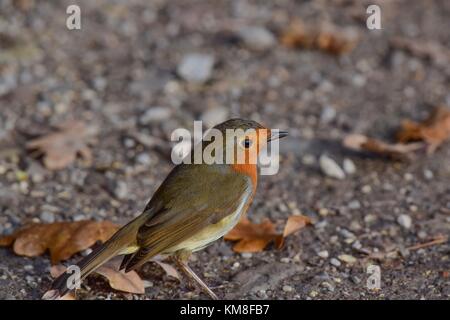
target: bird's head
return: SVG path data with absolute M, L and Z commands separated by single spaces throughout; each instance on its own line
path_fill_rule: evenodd
M 228 120 L 213 127 L 204 137 L 203 148 L 204 151 L 211 151 L 212 157 L 222 157 L 229 164 L 256 164 L 259 153 L 267 146 L 270 141 L 276 140 L 288 136 L 286 131 L 271 130 L 267 128 L 255 121 L 236 118 Z M 223 154 L 217 156 L 217 150 L 222 150 Z M 221 148 L 218 142 L 221 142 Z

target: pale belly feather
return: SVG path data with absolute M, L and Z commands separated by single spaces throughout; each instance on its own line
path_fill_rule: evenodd
M 187 250 L 194 252 L 202 249 L 208 245 L 222 237 L 232 229 L 238 222 L 245 207 L 247 203 L 250 199 L 251 191 L 248 191 L 242 198 L 241 203 L 234 213 L 233 213 L 221 220 L 217 223 L 209 226 L 201 231 L 195 235 L 173 247 L 165 251 L 165 253 L 170 254 L 182 249 Z

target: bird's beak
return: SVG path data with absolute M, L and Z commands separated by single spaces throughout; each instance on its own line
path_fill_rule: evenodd
M 271 131 L 271 135 L 267 138 L 268 142 L 275 140 L 280 139 L 284 137 L 288 136 L 288 132 L 286 131 Z

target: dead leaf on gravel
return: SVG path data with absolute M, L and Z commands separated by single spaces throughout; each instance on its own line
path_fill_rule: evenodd
M 58 131 L 30 141 L 26 145 L 28 149 L 36 149 L 42 154 L 44 154 L 44 165 L 51 170 L 59 170 L 66 167 L 75 161 L 77 155 L 81 156 L 88 165 L 92 162 L 92 154 L 88 145 L 95 133 L 94 128 L 86 126 L 85 124 L 79 121 L 68 121 L 59 126 L 59 131 Z
M 145 294 L 145 288 L 143 280 L 140 277 L 135 271 L 131 271 L 127 273 L 124 271 L 118 271 L 120 262 L 116 261 L 111 261 L 102 266 L 98 268 L 95 272 L 105 277 L 108 281 L 110 285 L 113 289 L 125 292 L 140 294 Z
M 175 278 L 179 280 L 181 280 L 181 278 L 178 272 L 174 267 L 169 264 L 156 259 L 154 259 L 150 260 L 156 263 L 164 270 L 167 275 Z
M 270 220 L 266 219 L 261 224 L 255 224 L 251 222 L 247 218 L 241 219 L 239 223 L 224 237 L 225 240 L 234 241 L 238 241 L 233 247 L 234 252 L 261 252 L 269 243 L 273 241 L 278 249 L 282 247 L 285 237 L 302 228 L 306 225 L 310 223 L 310 218 L 303 216 L 291 216 L 287 222 L 283 234 L 280 234 L 275 231 L 275 226 Z
M 391 144 L 359 134 L 350 134 L 344 138 L 343 143 L 344 146 L 352 150 L 368 152 L 396 159 L 400 159 L 405 157 L 410 153 L 419 149 L 423 148 L 423 143 L 418 143 L 402 144 L 404 143 Z
M 415 122 L 410 120 L 406 120 L 402 123 L 402 127 L 397 134 L 398 141 L 403 143 L 413 141 L 425 141 L 428 145 L 427 150 L 429 154 L 433 153 L 444 141 L 450 138 L 450 110 L 445 107 L 438 107 L 433 112 L 428 119 L 420 123 Z
M 42 255 L 48 250 L 50 251 L 52 265 L 69 258 L 76 253 L 89 248 L 98 241 L 104 242 L 112 236 L 119 227 L 119 226 L 107 221 L 98 222 L 85 220 L 86 221 L 68 222 L 60 222 L 49 224 L 33 224 L 17 231 L 13 235 L 0 237 L 0 246 L 8 246 L 13 245 L 13 249 L 16 254 L 30 257 Z
M 315 49 L 337 55 L 340 55 L 352 51 L 355 47 L 358 41 L 358 32 L 353 28 L 348 27 L 344 28 L 328 23 L 317 25 L 310 25 L 306 26 L 302 21 L 294 21 L 282 34 L 280 40 L 283 45 L 289 48 L 294 48 Z
M 109 262 L 95 270 L 94 272 L 106 278 L 110 286 L 114 289 L 120 291 L 131 293 L 141 294 L 145 293 L 144 282 L 140 277 L 135 271 L 131 271 L 127 273 L 123 271 L 118 271 L 120 263 L 121 262 L 117 260 L 109 261 Z M 52 277 L 56 278 L 66 270 L 66 267 L 61 265 L 55 265 L 57 266 L 52 266 L 50 272 Z
M 284 242 L 284 239 L 291 234 L 303 228 L 307 225 L 312 223 L 311 219 L 309 217 L 301 215 L 294 215 L 289 217 L 286 223 L 281 240 L 277 243 L 280 245 L 276 248 L 281 248 Z

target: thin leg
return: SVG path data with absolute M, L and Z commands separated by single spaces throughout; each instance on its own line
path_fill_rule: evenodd
M 216 294 L 207 286 L 187 264 L 187 259 L 179 256 L 178 255 L 175 259 L 175 260 L 179 266 L 188 277 L 192 279 L 195 283 L 199 285 L 203 291 L 209 295 L 213 300 L 218 300 L 218 298 Z

